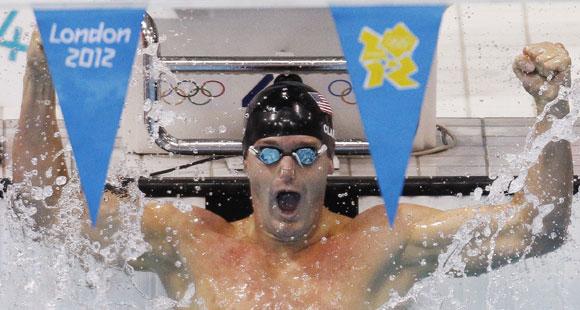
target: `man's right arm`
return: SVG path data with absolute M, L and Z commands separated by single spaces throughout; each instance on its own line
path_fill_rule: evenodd
M 22 183 L 19 191 L 26 207 L 36 207 L 36 212 L 32 217 L 35 221 L 37 227 L 45 227 L 54 224 L 56 217 L 55 210 L 50 208 L 55 206 L 61 196 L 62 186 L 68 175 L 62 142 L 57 124 L 55 94 L 47 63 L 38 32 L 34 32 L 28 49 L 21 111 L 17 129 L 14 139 L 12 156 L 13 164 L 13 183 Z
M 81 210 L 76 214 L 65 214 L 81 221 L 83 233 L 92 242 L 99 242 L 103 248 L 113 241 L 124 223 L 140 220 L 144 240 L 150 244 L 150 251 L 131 263 L 135 268 L 162 271 L 171 269 L 176 260 L 178 240 L 195 237 L 207 230 L 216 232 L 232 228 L 222 218 L 204 209 L 194 208 L 191 212 L 183 213 L 172 205 L 153 202 L 146 204 L 141 217 L 134 213 L 134 218 L 126 218 L 121 206 L 133 208 L 141 204 L 139 195 L 119 195 L 105 190 L 98 218 L 95 228 L 91 226 L 81 193 L 76 190 L 63 192 L 65 185 L 59 180 L 68 180 L 69 172 L 65 163 L 65 154 L 57 122 L 55 93 L 42 45 L 38 31 L 32 37 L 27 56 L 23 100 L 18 127 L 13 146 L 13 182 L 20 183 L 19 189 L 22 208 L 35 208 L 36 212 L 32 217 L 32 224 L 37 231 L 48 231 L 61 225 L 60 211 L 63 195 L 79 195 L 70 201 L 81 205 L 75 210 Z M 52 189 L 52 196 L 42 196 L 42 192 L 49 193 Z M 16 210 L 30 215 L 30 210 Z
M 122 225 L 122 217 L 119 213 L 120 205 L 135 204 L 140 202 L 134 197 L 116 195 L 105 190 L 96 227 L 91 227 L 87 211 L 82 195 L 76 187 L 63 193 L 70 180 L 69 172 L 65 163 L 65 151 L 57 122 L 56 107 L 56 97 L 46 58 L 39 33 L 35 31 L 32 36 L 27 54 L 21 110 L 12 150 L 13 180 L 18 194 L 14 209 L 23 221 L 27 221 L 36 231 L 62 237 L 64 221 L 80 221 L 82 233 L 93 242 L 97 241 L 103 247 L 109 244 Z M 67 213 L 65 218 L 61 218 L 61 209 L 65 204 L 61 198 L 71 198 L 66 203 L 72 213 Z

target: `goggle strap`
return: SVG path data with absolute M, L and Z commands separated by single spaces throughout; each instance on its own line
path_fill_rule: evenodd
M 302 169 L 303 167 L 303 165 L 297 153 L 296 152 L 292 152 L 292 154 L 296 161 L 299 165 Z
M 253 147 L 255 146 L 249 146 L 249 148 L 248 148 L 254 155 L 258 156 L 259 152 Z

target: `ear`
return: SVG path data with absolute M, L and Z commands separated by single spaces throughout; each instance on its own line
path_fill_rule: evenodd
M 328 169 L 327 173 L 328 175 L 332 175 L 334 172 L 334 159 L 333 161 L 334 155 L 333 158 L 328 158 L 328 164 L 327 169 Z

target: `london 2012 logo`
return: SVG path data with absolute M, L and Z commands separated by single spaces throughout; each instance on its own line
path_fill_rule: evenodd
M 364 45 L 360 57 L 360 62 L 367 72 L 363 87 L 366 89 L 371 89 L 383 86 L 385 80 L 398 90 L 405 90 L 419 88 L 419 83 L 410 76 L 418 72 L 418 67 L 413 58 L 413 53 L 419 43 L 419 39 L 403 22 L 399 22 L 392 29 L 386 28 L 382 35 L 370 28 L 366 26 L 360 32 L 358 40 Z

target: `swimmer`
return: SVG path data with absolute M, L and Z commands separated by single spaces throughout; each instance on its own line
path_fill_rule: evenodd
M 505 204 L 443 211 L 419 205 L 401 203 L 393 230 L 389 228 L 384 206 L 377 206 L 362 213 L 353 219 L 332 213 L 323 206 L 327 178 L 333 171 L 334 139 L 332 135 L 332 115 L 319 108 L 312 95 L 317 92 L 294 76 L 281 77 L 255 97 L 248 108 L 247 124 L 243 139 L 245 171 L 249 178 L 254 212 L 250 217 L 231 223 L 200 207 L 185 214 L 172 205 L 151 203 L 145 207 L 142 220 L 142 231 L 152 250 L 130 263 L 137 268 L 157 272 L 170 298 L 180 300 L 193 281 L 196 297 L 208 309 L 248 309 L 253 307 L 306 309 L 374 309 L 385 303 L 395 293 L 403 297 L 413 285 L 436 271 L 439 255 L 447 250 L 460 228 L 467 222 L 476 223 L 472 240 L 457 252 L 465 264 L 465 270 L 450 270 L 452 275 L 478 275 L 523 258 L 537 256 L 557 249 L 566 238 L 572 194 L 572 161 L 569 141 L 552 141 L 543 149 L 537 164 L 528 171 L 524 189 Z M 37 170 L 31 181 L 34 186 L 54 185 L 55 177 L 68 175 L 60 152 L 63 144 L 55 134 L 55 101 L 41 46 L 37 34 L 29 47 L 23 106 L 14 148 L 14 182 L 23 182 L 27 171 Z M 539 114 L 557 96 L 560 86 L 570 83 L 570 58 L 563 45 L 544 42 L 527 46 L 514 62 L 513 69 L 527 91 L 534 97 Z M 94 240 L 101 240 L 111 233 L 104 223 L 114 217 L 117 198 L 107 191 L 96 228 L 86 227 Z M 535 126 L 533 135 L 540 135 L 550 128 L 552 119 L 561 118 L 569 112 L 567 102 L 560 101 L 550 107 L 547 116 Z M 532 222 L 539 213 L 529 197 L 534 197 L 543 205 L 553 204 L 553 210 L 544 216 L 542 230 L 532 234 Z M 47 207 L 37 215 L 38 226 L 47 225 L 56 220 Z M 56 161 L 42 161 L 32 167 L 29 159 L 43 155 Z M 61 193 L 57 187 L 52 196 L 44 202 L 53 206 Z M 490 255 L 491 242 L 495 242 L 495 251 Z M 54 172 L 50 176 L 45 173 L 49 168 Z M 507 222 L 499 226 L 499 217 Z M 192 308 L 200 306 L 194 302 Z

